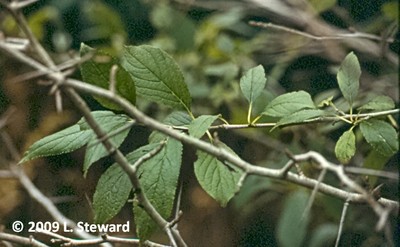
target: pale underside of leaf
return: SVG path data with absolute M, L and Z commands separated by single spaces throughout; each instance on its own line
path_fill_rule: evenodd
M 304 109 L 314 109 L 315 107 L 310 95 L 304 91 L 293 92 L 284 94 L 277 97 L 270 102 L 267 106 L 262 114 L 274 117 L 283 117 L 291 114 L 297 111 Z
M 356 149 L 356 143 L 355 136 L 352 130 L 351 129 L 345 132 L 344 132 L 337 142 L 335 148 L 335 152 L 336 156 L 340 162 L 344 164 L 348 163 L 350 159 L 354 156 Z
M 279 127 L 296 123 L 301 123 L 307 120 L 312 119 L 318 117 L 324 116 L 326 115 L 325 111 L 317 109 L 304 109 L 287 116 L 286 116 L 279 120 L 272 130 L 276 128 L 277 127 Z
M 189 134 L 196 138 L 201 138 L 206 132 L 211 125 L 219 116 L 206 115 L 202 115 L 192 121 L 192 122 L 188 127 Z
M 337 78 L 340 89 L 345 99 L 352 105 L 358 93 L 359 87 L 359 82 L 361 71 L 360 65 L 356 56 L 352 51 L 345 58 L 341 65 L 337 74 Z
M 395 108 L 395 104 L 393 100 L 390 97 L 381 95 L 376 97 L 364 105 L 358 108 L 358 110 L 373 110 L 378 111 L 389 110 Z
M 369 119 L 371 120 L 364 121 L 360 123 L 360 129 L 363 135 L 366 140 L 374 149 L 380 153 L 385 156 L 389 156 L 397 152 L 399 148 L 398 135 L 395 130 L 391 125 L 384 121 L 375 119 Z

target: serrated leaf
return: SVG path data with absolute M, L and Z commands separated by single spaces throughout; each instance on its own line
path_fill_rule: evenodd
M 132 189 L 132 185 L 130 181 L 129 177 L 122 169 L 118 164 L 114 164 L 103 173 L 98 182 L 93 198 L 94 220 L 97 223 L 105 223 L 116 215 L 121 209 L 125 204 L 128 199 L 130 193 Z
M 172 126 L 183 126 L 188 125 L 191 123 L 192 119 L 187 112 L 180 111 L 177 111 L 170 113 L 163 121 L 164 124 Z M 166 135 L 163 134 L 156 131 L 153 131 L 150 136 L 149 138 L 149 142 L 153 143 L 157 142 L 160 142 L 166 138 Z
M 304 109 L 287 116 L 284 117 L 278 121 L 272 130 L 276 128 L 281 126 L 286 125 L 297 123 L 302 123 L 303 121 L 322 116 L 326 115 L 325 111 L 317 109 Z
M 93 197 L 93 207 L 95 215 L 94 218 L 96 223 L 105 223 L 117 214 L 125 204 L 128 199 L 132 186 L 128 175 L 123 170 L 120 165 L 115 163 L 106 170 L 100 178 L 96 187 L 96 190 Z M 130 164 L 134 164 L 138 159 L 155 148 L 160 144 L 149 144 L 138 149 L 127 155 L 126 157 Z
M 182 152 L 183 146 L 179 141 L 172 139 L 168 139 L 163 149 L 153 157 L 142 164 L 139 168 L 139 175 L 142 188 L 141 188 L 149 200 L 162 217 L 166 218 L 170 217 L 175 197 L 177 185 L 182 158 Z M 149 238 L 153 232 L 157 229 L 157 226 L 143 209 L 138 205 L 134 205 L 134 213 L 138 236 L 143 241 Z
M 348 163 L 353 156 L 354 156 L 356 149 L 356 145 L 355 136 L 352 130 L 353 129 L 350 129 L 342 134 L 342 135 L 337 142 L 335 148 L 335 154 L 337 158 L 340 162 L 344 164 Z
M 79 125 L 76 124 L 72 126 L 48 136 L 45 137 L 39 140 L 32 145 L 30 147 L 24 154 L 22 159 L 18 164 L 40 157 L 44 157 L 57 155 L 71 152 L 85 145 L 89 141 L 92 134 L 90 130 L 82 131 Z
M 88 83 L 94 85 L 101 87 L 105 89 L 109 89 L 110 73 L 112 66 L 118 63 L 117 59 L 116 59 L 105 53 L 101 51 L 97 51 L 86 45 L 82 43 L 81 45 L 80 52 L 81 58 L 93 52 L 93 57 L 90 59 L 82 63 L 80 68 L 83 80 Z M 127 99 L 127 100 L 133 104 L 135 104 L 136 96 L 136 91 L 134 82 L 128 73 L 119 65 L 116 74 L 116 93 Z M 109 100 L 96 96 L 93 97 L 103 106 L 110 109 L 117 110 L 121 110 L 122 108 Z
M 272 100 L 267 106 L 262 114 L 274 117 L 283 117 L 291 114 L 297 111 L 304 109 L 314 109 L 315 107 L 310 95 L 304 91 L 298 91 L 296 92 L 292 92 L 281 95 Z
M 395 130 L 391 125 L 384 121 L 375 119 L 369 119 L 371 120 L 364 121 L 360 123 L 360 129 L 363 135 L 366 140 L 374 149 L 380 153 L 385 156 L 390 156 L 397 152 L 399 148 L 398 135 Z
M 195 173 L 196 177 L 200 184 L 203 189 L 222 206 L 225 207 L 229 201 L 235 194 L 237 191 L 237 185 L 242 173 L 241 171 L 228 164 L 224 163 L 213 156 L 207 153 L 201 151 L 197 151 L 198 159 L 194 162 Z
M 252 68 L 248 71 L 246 73 L 240 80 L 240 87 L 243 94 L 250 104 L 254 104 L 253 103 L 260 94 L 264 88 L 266 83 L 265 71 L 262 65 L 258 65 L 257 67 Z
M 109 139 L 114 145 L 114 146 L 118 148 L 126 138 L 129 132 L 130 128 L 125 127 L 131 123 L 130 119 L 125 115 L 119 114 L 115 114 L 109 111 L 96 111 L 92 113 L 93 117 L 100 126 L 104 133 L 108 134 L 110 138 Z M 108 155 L 108 152 L 103 145 L 98 139 L 95 135 L 93 135 L 87 146 L 85 156 L 83 167 L 84 176 L 86 176 L 88 170 L 93 163 Z M 83 129 L 88 128 L 87 124 L 83 119 L 79 122 Z M 119 132 L 119 130 L 125 128 L 124 130 Z
M 361 73 L 361 70 L 359 62 L 355 54 L 351 51 L 345 58 L 341 65 L 337 74 L 337 78 L 340 89 L 345 99 L 352 105 L 354 101 L 358 94 L 359 86 L 359 81 Z
M 393 109 L 395 108 L 395 104 L 393 100 L 390 97 L 381 95 L 376 97 L 364 105 L 358 108 L 359 112 L 361 110 L 367 110 L 380 111 Z
M 219 116 L 217 115 L 202 115 L 192 121 L 188 127 L 189 134 L 194 137 L 197 138 L 201 138 L 206 132 L 211 125 Z
M 128 71 L 135 82 L 137 93 L 142 96 L 155 102 L 162 103 L 177 109 L 183 109 L 189 111 L 191 102 L 191 98 L 181 70 L 175 61 L 166 53 L 160 49 L 145 45 L 140 46 L 128 46 L 124 48 L 124 52 L 122 60 L 122 66 Z
M 277 230 L 277 237 L 280 244 L 279 246 L 286 247 L 298 247 L 303 246 L 303 242 L 306 236 L 309 219 L 309 214 L 303 215 L 304 211 L 306 208 L 307 202 L 309 199 L 307 193 L 300 191 L 298 191 L 293 193 L 286 199 L 283 211 L 278 223 Z

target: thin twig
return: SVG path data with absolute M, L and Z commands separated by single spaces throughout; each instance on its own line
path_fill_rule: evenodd
M 0 232 L 0 240 L 6 241 L 22 245 L 36 247 L 49 247 L 49 246 L 40 242 L 32 237 L 26 238 L 28 237 L 23 237 L 15 235 L 2 232 Z
M 109 90 L 113 93 L 115 94 L 116 92 L 117 77 L 118 65 L 114 65 L 111 67 L 110 74 L 110 79 Z
M 320 185 L 326 174 L 327 169 L 323 169 L 319 175 L 316 186 L 314 188 L 308 201 L 308 203 L 303 213 L 302 217 L 303 219 L 308 215 L 311 210 L 313 204 Z
M 347 212 L 347 211 L 349 204 L 350 201 L 348 200 L 346 200 L 344 204 L 340 221 L 339 226 L 338 232 L 335 244 L 335 247 L 338 247 L 339 245 L 340 240 L 342 232 L 345 219 Z
M 385 178 L 394 180 L 398 181 L 399 179 L 399 175 L 396 173 L 384 171 L 380 171 L 378 170 L 365 168 L 359 167 L 344 167 L 344 170 L 348 173 L 359 174 Z
M 359 38 L 372 40 L 379 41 L 384 41 L 390 43 L 392 43 L 396 41 L 395 39 L 391 38 L 386 39 L 382 39 L 382 37 L 370 34 L 358 32 L 350 33 L 346 33 L 338 34 L 334 36 L 316 36 L 312 34 L 304 32 L 283 26 L 270 23 L 261 22 L 249 21 L 250 25 L 264 28 L 268 28 L 272 29 L 286 32 L 302 36 L 310 39 L 319 41 L 328 40 L 337 40 L 350 39 Z
M 98 139 L 94 142 L 87 146 L 89 147 L 86 148 L 90 148 L 101 143 L 104 139 L 109 138 L 111 138 L 121 133 L 126 130 L 131 128 L 135 123 L 135 122 L 133 119 L 131 122 L 119 128 L 114 131 L 112 131 L 108 134 L 106 134 L 103 138 L 99 139 Z
M 149 152 L 140 157 L 132 166 L 132 170 L 136 173 L 140 165 L 144 163 L 146 161 L 150 159 L 159 153 L 164 147 L 166 143 L 164 140 L 163 142 L 159 143 L 161 144 Z
M 43 234 L 52 237 L 51 242 L 54 244 L 60 244 L 63 246 L 74 246 L 97 245 L 107 243 L 130 244 L 140 246 L 142 242 L 138 239 L 133 239 L 123 238 L 112 236 L 107 235 L 109 234 L 102 234 L 101 237 L 98 237 L 90 239 L 74 239 L 52 232 L 46 231 L 42 231 L 38 234 Z M 142 246 L 155 247 L 168 247 L 165 245 L 163 245 L 149 241 L 144 241 Z

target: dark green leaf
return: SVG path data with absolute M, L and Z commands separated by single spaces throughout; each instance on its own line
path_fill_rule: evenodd
M 380 111 L 393 109 L 395 108 L 395 104 L 393 100 L 390 97 L 381 95 L 382 96 L 378 96 L 370 101 L 366 104 L 358 108 L 358 110 L 369 110 Z
M 122 65 L 130 74 L 134 81 L 137 89 L 137 93 L 146 98 L 156 102 L 165 104 L 175 108 L 190 111 L 191 98 L 181 70 L 174 60 L 166 53 L 160 49 L 145 45 L 141 46 L 131 46 L 125 47 L 123 56 Z
M 105 223 L 116 215 L 125 204 L 128 199 L 132 186 L 128 175 L 122 169 L 119 164 L 115 163 L 109 168 L 106 171 L 101 177 L 98 182 L 95 193 L 93 197 L 93 205 L 95 216 L 95 222 L 100 223 Z M 140 148 L 129 154 L 126 157 L 130 164 L 134 164 L 138 159 L 155 148 L 160 144 L 150 144 Z
M 248 71 L 247 72 L 240 80 L 240 87 L 244 96 L 248 100 L 251 105 L 260 94 L 264 88 L 266 83 L 265 71 L 262 65 L 253 68 Z
M 114 58 L 101 51 L 97 51 L 84 44 L 81 44 L 80 53 L 82 58 L 83 56 L 93 53 L 93 57 L 81 64 L 81 72 L 83 80 L 88 83 L 107 89 L 109 89 L 110 76 L 110 72 L 113 65 L 117 64 L 118 60 Z M 135 104 L 136 95 L 134 82 L 130 76 L 125 70 L 125 69 L 119 66 L 117 70 L 116 77 L 116 93 L 120 95 L 125 98 L 132 103 Z M 106 99 L 97 96 L 93 97 L 101 104 L 105 107 L 110 109 L 117 110 L 121 110 L 122 108 L 114 103 Z
M 99 180 L 93 198 L 93 207 L 95 215 L 93 220 L 98 223 L 105 223 L 116 215 L 121 209 L 125 204 L 128 199 L 132 186 L 129 177 L 122 169 L 118 164 L 114 164 L 109 168 L 104 173 Z
M 274 117 L 283 117 L 291 114 L 300 110 L 309 108 L 314 109 L 315 107 L 310 95 L 304 91 L 293 92 L 284 94 L 277 97 L 270 102 L 267 106 L 262 114 Z
M 304 109 L 287 116 L 284 117 L 277 122 L 273 129 L 274 129 L 281 126 L 286 125 L 297 123 L 301 123 L 306 120 L 326 115 L 325 111 L 317 109 Z
M 182 152 L 183 147 L 181 143 L 173 139 L 168 139 L 168 140 L 163 149 L 153 157 L 142 164 L 139 168 L 139 174 L 143 192 L 144 192 L 149 200 L 162 217 L 166 218 L 170 217 L 173 206 L 181 164 Z M 134 212 L 137 229 L 137 233 L 140 239 L 144 241 L 150 237 L 153 232 L 157 229 L 157 225 L 153 222 L 146 212 L 138 205 L 134 205 Z
M 19 163 L 21 163 L 40 157 L 44 157 L 57 155 L 71 152 L 85 145 L 89 140 L 93 133 L 89 130 L 81 130 L 80 126 L 76 124 L 63 130 L 53 134 L 45 137 L 36 142 L 24 153 L 23 158 Z
M 196 178 L 197 178 L 202 188 L 213 198 L 220 203 L 222 207 L 226 206 L 230 199 L 234 196 L 237 191 L 237 185 L 240 178 L 243 173 L 232 166 L 219 160 L 215 157 L 211 155 L 201 151 L 197 151 L 198 158 L 194 165 Z
M 337 158 L 340 162 L 344 164 L 348 163 L 350 159 L 354 156 L 356 149 L 355 135 L 354 134 L 352 130 L 353 129 L 347 130 L 349 131 L 344 132 L 337 142 L 335 148 L 335 153 Z
M 190 124 L 188 128 L 189 134 L 196 138 L 201 138 L 206 132 L 211 125 L 219 116 L 205 115 L 203 115 L 193 120 L 191 124 Z
M 366 140 L 374 149 L 380 153 L 385 156 L 391 156 L 399 149 L 398 136 L 395 129 L 388 123 L 381 120 L 373 119 L 369 119 L 371 120 L 364 121 L 360 123 L 360 128 L 362 133 Z
M 128 135 L 130 128 L 125 128 L 130 125 L 130 120 L 127 116 L 120 114 L 117 115 L 112 112 L 108 111 L 96 111 L 92 113 L 93 117 L 100 126 L 104 133 L 110 136 L 109 140 L 113 143 L 115 147 L 119 147 Z M 83 168 L 84 174 L 85 175 L 92 164 L 102 158 L 108 155 L 108 151 L 104 147 L 95 135 L 93 135 L 87 146 L 85 156 Z M 87 123 L 83 120 L 79 122 L 83 129 L 88 128 Z M 121 131 L 121 129 L 125 129 Z
M 346 57 L 342 63 L 337 74 L 337 78 L 340 89 L 345 99 L 352 105 L 354 101 L 358 94 L 359 84 L 359 79 L 361 74 L 361 70 L 359 62 L 355 54 L 351 51 Z
M 298 247 L 303 246 L 303 242 L 306 236 L 309 219 L 309 215 L 308 214 L 303 217 L 303 213 L 306 207 L 307 202 L 309 199 L 307 193 L 300 191 L 298 191 L 293 193 L 286 199 L 283 211 L 278 223 L 277 235 L 280 246 L 285 247 Z

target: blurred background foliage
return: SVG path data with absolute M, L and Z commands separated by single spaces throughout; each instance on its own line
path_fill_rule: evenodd
M 264 66 L 268 77 L 267 86 L 254 106 L 254 116 L 262 111 L 268 102 L 279 94 L 295 90 L 307 90 L 317 103 L 331 96 L 338 107 L 344 110 L 348 107 L 340 95 L 336 80 L 336 72 L 340 63 L 348 52 L 354 51 L 360 60 L 362 69 L 359 104 L 364 103 L 378 94 L 385 94 L 398 101 L 398 56 L 399 48 L 398 17 L 398 1 L 384 0 L 353 1 L 349 0 L 273 0 L 269 1 L 253 0 L 169 0 L 43 0 L 24 10 L 31 29 L 58 62 L 66 61 L 78 51 L 81 42 L 103 49 L 117 56 L 123 45 L 151 44 L 167 51 L 178 63 L 183 71 L 193 99 L 193 110 L 196 115 L 221 113 L 230 123 L 246 123 L 247 103 L 240 93 L 239 78 L 248 69 L 260 63 Z M 288 183 L 258 177 L 249 177 L 239 194 L 223 209 L 203 192 L 194 178 L 192 164 L 195 158 L 194 150 L 187 146 L 184 158 L 181 181 L 183 185 L 182 208 L 184 215 L 179 227 L 185 240 L 192 246 L 333 246 L 344 202 L 319 193 L 309 215 L 302 219 L 303 210 L 311 192 Z M 48 87 L 38 87 L 28 82 L 13 82 L 13 78 L 31 70 L 0 53 L 0 114 L 12 107 L 15 111 L 6 129 L 11 135 L 21 152 L 34 141 L 80 119 L 66 98 L 64 102 L 65 112 L 56 115 L 53 99 L 48 97 Z M 271 132 L 267 129 L 253 129 L 229 131 L 218 131 L 219 137 L 247 161 L 262 166 L 279 168 L 288 161 L 284 153 L 285 149 L 298 153 L 315 150 L 335 163 L 334 144 L 346 126 L 338 123 L 297 126 Z M 104 158 L 90 171 L 87 180 L 81 175 L 82 151 L 32 162 L 24 166 L 35 184 L 48 196 L 52 198 L 63 213 L 77 221 L 92 221 L 91 200 L 98 178 L 112 160 Z M 36 221 L 52 220 L 13 180 L 0 181 L 0 224 L 9 228 L 12 220 Z M 384 234 L 373 231 L 377 218 L 366 205 L 351 205 L 346 219 L 341 246 L 385 246 Z M 358 133 L 358 152 L 349 165 L 398 172 L 399 156 L 383 157 L 372 151 Z M 269 22 L 320 36 L 333 36 L 343 32 L 355 31 L 375 35 L 384 39 L 395 38 L 395 42 L 385 42 L 367 39 L 316 40 L 292 33 L 248 25 L 249 21 Z M 393 199 L 398 198 L 398 187 L 395 181 L 358 176 L 353 178 L 370 189 L 383 182 L 381 195 Z M 145 143 L 150 131 L 138 126 L 133 128 L 128 139 L 121 148 L 125 153 Z M 167 108 L 138 98 L 138 108 L 160 120 L 170 112 Z M 10 16 L 1 9 L 0 16 L 0 29 L 7 36 L 19 36 L 20 32 Z M 128 205 L 113 221 L 120 223 L 133 218 Z M 10 155 L 5 148 L 0 149 L 0 169 L 6 169 Z M 311 164 L 301 164 L 306 176 L 317 178 L 318 173 Z M 399 229 L 398 220 L 394 215 L 391 219 L 393 237 L 398 244 Z M 85 96 L 93 110 L 103 109 L 89 96 Z M 325 181 L 336 186 L 342 186 L 334 176 L 328 175 Z M 155 240 L 165 240 L 165 236 L 157 233 Z M 261 121 L 274 121 L 263 117 Z M 74 76 L 80 78 L 80 73 L 76 72 Z

